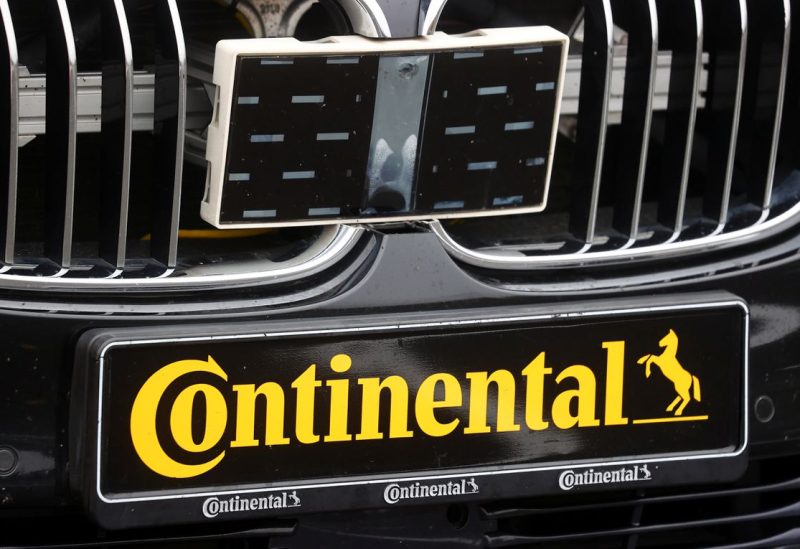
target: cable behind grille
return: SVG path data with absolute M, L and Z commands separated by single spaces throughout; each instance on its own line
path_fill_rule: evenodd
M 542 215 L 500 220 L 482 220 L 456 224 L 431 224 L 454 256 L 480 267 L 518 269 L 550 268 L 686 254 L 745 243 L 778 232 L 800 220 L 800 185 L 794 124 L 798 121 L 797 81 L 800 76 L 797 41 L 791 42 L 791 7 L 797 3 L 789 0 L 587 0 L 562 4 L 573 22 L 553 19 L 549 22 L 573 34 L 571 58 L 582 65 L 576 114 L 565 108 L 548 208 Z M 467 21 L 472 14 L 460 0 L 450 0 L 442 13 L 441 26 L 502 25 L 512 11 L 527 24 L 542 23 L 544 3 L 495 2 L 494 19 Z M 658 71 L 661 57 L 670 59 L 668 75 Z M 660 90 L 667 90 L 664 102 Z

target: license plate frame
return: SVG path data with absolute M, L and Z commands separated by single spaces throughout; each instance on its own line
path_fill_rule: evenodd
M 747 464 L 747 401 L 749 314 L 746 303 L 728 294 L 704 294 L 679 298 L 640 300 L 618 300 L 613 307 L 595 302 L 543 308 L 526 306 L 495 309 L 348 319 L 346 329 L 341 319 L 333 318 L 310 321 L 276 321 L 262 324 L 104 330 L 87 333 L 79 342 L 73 394 L 72 424 L 75 434 L 71 452 L 78 473 L 71 478 L 94 517 L 107 529 L 216 521 L 325 511 L 445 503 L 552 494 L 731 481 L 742 474 Z M 498 328 L 542 330 L 548 326 L 582 324 L 594 326 L 637 319 L 658 322 L 660 318 L 678 314 L 703 314 L 725 310 L 736 311 L 742 338 L 738 419 L 741 434 L 734 448 L 636 454 L 602 458 L 563 459 L 531 463 L 504 463 L 397 472 L 359 473 L 301 481 L 247 482 L 188 487 L 177 482 L 164 489 L 108 493 L 103 487 L 108 439 L 103 428 L 103 410 L 99 396 L 106 394 L 104 372 L 111 350 L 132 347 L 147 349 L 165 345 L 219 344 L 226 341 L 253 341 L 254 335 L 272 341 L 345 335 L 351 341 L 376 333 L 441 335 L 451 329 L 477 328 L 486 332 Z M 627 371 L 646 366 L 626 363 Z

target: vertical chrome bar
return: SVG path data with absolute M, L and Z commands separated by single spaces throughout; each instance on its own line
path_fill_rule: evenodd
M 762 221 L 768 217 L 771 206 L 777 160 L 780 144 L 780 139 L 786 95 L 791 47 L 792 13 L 791 0 L 782 0 L 784 17 L 783 49 L 781 55 L 781 65 L 774 125 L 772 136 L 771 147 L 767 177 L 767 182 L 762 207 L 766 211 Z
M 786 57 L 787 68 L 786 81 L 783 91 L 784 95 L 783 114 L 781 124 L 782 128 L 779 137 L 779 157 L 789 166 L 795 167 L 800 165 L 800 159 L 796 153 L 800 148 L 800 137 L 797 131 L 797 123 L 800 119 L 800 77 L 800 39 L 796 36 L 788 42 L 788 53 Z M 793 13 L 800 13 L 800 0 L 790 0 L 790 8 Z
M 779 135 L 782 117 L 790 41 L 791 8 L 788 0 L 748 0 L 748 11 L 750 26 L 743 93 L 741 121 L 737 160 L 745 176 L 748 202 L 758 207 L 761 211 L 760 223 L 768 217 L 771 199 Z
M 64 269 L 70 268 L 72 259 L 72 244 L 75 183 L 77 124 L 77 60 L 74 36 L 66 0 L 49 0 L 47 4 L 47 91 L 46 104 L 47 146 L 46 188 L 45 255 Z
M 126 255 L 132 144 L 133 101 L 134 83 L 133 49 L 123 0 L 105 0 L 102 9 L 104 57 L 101 132 L 103 151 L 99 249 L 101 257 L 119 270 L 124 268 Z
M 659 18 L 663 46 L 672 51 L 672 61 L 667 111 L 665 115 L 665 129 L 661 159 L 661 174 L 659 196 L 658 223 L 670 231 L 668 242 L 677 239 L 682 231 L 692 156 L 703 65 L 703 14 L 701 0 L 658 0 Z
M 626 247 L 635 244 L 638 233 L 644 184 L 647 166 L 653 110 L 653 104 L 659 37 L 658 19 L 655 0 L 613 0 L 612 4 L 615 20 L 620 20 L 628 34 L 628 46 L 623 101 L 622 124 L 620 131 L 619 159 L 617 163 L 613 228 L 628 240 Z M 633 159 L 630 154 L 632 150 L 639 150 Z
M 716 225 L 712 233 L 722 232 L 727 222 L 733 176 L 736 156 L 745 72 L 749 24 L 746 0 L 731 0 L 725 3 L 718 0 L 703 0 L 703 9 L 706 33 L 705 48 L 710 54 L 710 80 L 704 125 L 709 142 L 708 173 L 702 214 Z
M 154 213 L 151 247 L 151 256 L 169 268 L 174 268 L 177 261 L 181 190 L 186 119 L 187 75 L 187 59 L 185 42 L 176 0 L 166 0 L 155 3 L 157 47 L 155 95 L 155 121 L 156 173 L 154 179 L 153 205 Z
M 576 148 L 573 177 L 574 196 L 570 218 L 570 233 L 585 243 L 584 250 L 588 249 L 595 237 L 600 190 L 604 161 L 613 65 L 613 45 L 614 24 L 610 0 L 584 0 L 585 11 L 584 16 L 584 40 Z
M 10 10 L 8 0 L 0 0 L 0 17 L 2 21 L 3 38 L 0 47 L 4 50 L 1 55 L 6 59 L 7 63 L 2 72 L 0 83 L 0 108 L 4 108 L 0 117 L 0 196 L 7 201 L 5 207 L 0 206 L 0 232 L 3 244 L 3 262 L 8 265 L 14 263 L 14 251 L 16 227 L 18 164 L 19 100 L 19 61 L 16 37 Z M 6 182 L 5 188 L 1 187 L 3 178 Z

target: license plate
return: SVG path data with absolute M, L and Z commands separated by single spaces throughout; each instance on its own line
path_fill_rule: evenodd
M 81 441 L 72 451 L 80 472 L 79 485 L 97 519 L 106 527 L 228 520 L 315 511 L 461 501 L 618 489 L 641 489 L 672 484 L 734 480 L 742 471 L 746 441 L 747 308 L 742 302 L 725 299 L 665 306 L 635 304 L 608 311 L 591 304 L 542 312 L 531 308 L 458 312 L 422 317 L 336 319 L 251 325 L 95 332 L 84 337 L 80 346 L 77 377 L 75 381 L 73 423 Z

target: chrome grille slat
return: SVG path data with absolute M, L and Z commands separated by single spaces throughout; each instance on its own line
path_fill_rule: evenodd
M 704 216 L 712 220 L 717 225 L 713 232 L 721 232 L 727 222 L 737 145 L 745 71 L 748 33 L 748 16 L 746 0 L 732 0 L 723 4 L 716 0 L 703 0 L 703 8 L 706 20 L 715 24 L 706 31 L 706 49 L 710 51 L 712 64 L 709 86 L 708 112 L 710 131 L 712 135 L 708 161 L 709 165 L 703 211 Z
M 654 0 L 612 0 L 615 20 L 621 19 L 628 32 L 628 49 L 625 82 L 624 103 L 622 116 L 621 137 L 615 181 L 615 202 L 613 226 L 627 241 L 626 246 L 633 244 L 637 238 L 650 141 L 651 122 L 659 39 L 658 18 Z M 629 150 L 638 150 L 638 154 L 631 155 Z
M 793 167 L 798 165 L 796 151 L 800 149 L 800 139 L 798 135 L 796 123 L 800 118 L 800 101 L 795 100 L 800 94 L 800 65 L 797 61 L 800 57 L 800 37 L 794 32 L 794 39 L 791 39 L 791 23 L 790 26 L 790 39 L 786 45 L 788 47 L 787 60 L 786 83 L 783 90 L 784 101 L 783 106 L 782 127 L 779 136 L 779 158 L 790 159 L 787 164 Z M 790 11 L 795 14 L 800 13 L 800 0 L 790 0 Z
M 157 52 L 155 90 L 155 133 L 156 171 L 153 183 L 153 226 L 151 240 L 151 256 L 170 269 L 176 267 L 179 226 L 181 187 L 183 168 L 186 122 L 187 76 L 187 58 L 185 42 L 176 0 L 166 0 L 154 4 L 156 28 Z
M 570 222 L 570 232 L 587 248 L 594 241 L 599 196 L 603 170 L 614 57 L 613 29 L 614 25 L 610 0 L 584 0 L 585 31 L 578 113 L 578 131 L 576 141 L 576 158 L 573 184 L 575 189 Z
M 657 4 L 662 38 L 672 51 L 672 66 L 669 96 L 669 104 L 665 117 L 665 133 L 661 163 L 661 176 L 659 181 L 658 222 L 668 229 L 667 241 L 678 239 L 683 227 L 692 156 L 703 67 L 703 14 L 701 0 L 659 0 Z
M 779 82 L 775 121 L 772 138 L 772 148 L 769 163 L 770 168 L 767 177 L 767 186 L 763 206 L 767 213 L 771 209 L 777 169 L 777 161 L 780 150 L 780 138 L 782 130 L 789 73 L 789 62 L 792 51 L 791 47 L 792 35 L 792 17 L 793 11 L 792 0 L 783 0 L 783 5 L 785 17 L 784 24 L 784 48 L 782 53 L 780 82 Z
M 102 6 L 104 53 L 106 57 L 103 70 L 102 119 L 103 164 L 102 169 L 104 184 L 101 190 L 99 253 L 102 258 L 119 270 L 125 268 L 132 149 L 134 72 L 133 59 L 133 49 L 123 0 L 105 0 Z
M 786 122 L 796 119 L 796 103 L 783 88 L 797 78 L 789 70 L 788 56 L 792 54 L 790 4 L 797 0 L 766 0 L 772 13 L 784 12 L 778 29 L 774 15 L 769 24 L 775 43 L 781 30 L 780 77 L 770 74 L 770 94 L 753 103 L 745 81 L 758 22 L 746 8 L 767 5 L 756 0 L 612 0 L 593 0 L 584 0 L 583 50 L 576 48 L 568 65 L 563 113 L 578 134 L 563 133 L 566 139 L 577 137 L 575 160 L 565 179 L 570 210 L 555 225 L 546 220 L 520 238 L 478 240 L 468 246 L 437 222 L 430 225 L 455 257 L 482 267 L 524 270 L 546 269 L 685 256 L 752 243 L 793 227 L 800 213 L 794 185 L 784 183 L 791 161 L 790 124 L 782 124 L 781 111 L 786 101 Z M 41 66 L 20 67 L 19 142 L 24 160 L 45 141 L 72 144 L 74 172 L 75 133 L 111 132 L 115 115 L 109 102 L 112 96 L 133 103 L 123 117 L 130 127 L 112 139 L 102 138 L 109 166 L 131 156 L 129 145 L 111 144 L 136 131 L 134 153 L 155 149 L 157 178 L 147 196 L 147 206 L 134 194 L 130 236 L 125 234 L 125 176 L 107 166 L 113 196 L 103 198 L 104 229 L 99 232 L 100 256 L 85 239 L 85 226 L 76 223 L 76 242 L 73 246 L 66 194 L 60 192 L 64 223 L 48 214 L 47 262 L 39 252 L 41 240 L 17 242 L 18 262 L 1 278 L 3 286 L 30 287 L 12 284 L 10 279 L 54 274 L 53 263 L 62 268 L 60 279 L 48 278 L 51 287 L 100 287 L 96 277 L 119 276 L 102 283 L 158 288 L 183 286 L 176 274 L 186 274 L 187 285 L 225 284 L 224 264 L 214 264 L 212 277 L 204 264 L 186 263 L 186 240 L 178 262 L 179 213 L 185 128 L 201 144 L 211 102 L 201 82 L 187 83 L 187 61 L 178 9 L 183 0 L 153 2 L 153 17 L 145 25 L 129 7 L 132 30 L 152 40 L 153 31 L 162 55 L 154 65 L 149 59 L 125 80 L 125 92 L 112 91 L 115 75 L 81 72 L 76 85 L 47 87 Z M 760 150 L 755 169 L 763 186 L 743 193 L 742 158 L 744 127 L 737 125 L 766 104 L 771 109 L 759 119 L 769 151 Z M 374 1 L 345 0 L 352 25 L 371 29 L 368 34 L 389 35 L 385 19 Z M 630 100 L 631 78 L 621 78 L 642 69 L 626 62 L 626 37 L 631 52 L 649 50 L 647 69 L 633 79 L 650 103 L 645 109 Z M 45 107 L 45 94 L 77 106 L 69 118 L 75 130 L 59 131 L 58 121 L 45 130 L 45 119 L 56 111 Z M 625 111 L 641 113 L 653 139 L 631 140 L 618 125 Z M 447 0 L 424 2 L 420 22 L 424 33 L 432 33 Z M 162 207 L 154 216 L 149 245 L 144 235 L 149 227 L 136 227 L 145 208 Z M 46 0 L 44 17 L 56 20 L 71 0 Z M 627 185 L 619 185 L 611 162 L 630 163 Z M 82 175 L 88 144 L 98 136 L 80 137 L 78 153 Z M 343 226 L 335 239 L 326 231 L 322 245 L 331 245 L 352 229 Z M 684 23 L 680 36 L 668 30 L 669 15 Z M 13 261 L 14 236 L 7 237 L 6 263 Z M 23 194 L 20 198 L 27 214 L 39 205 Z M 137 161 L 135 181 L 151 181 L 147 166 L 140 173 Z M 627 34 L 621 29 L 631 17 L 640 22 Z M 121 7 L 125 0 L 104 0 L 103 7 Z M 23 164 L 21 189 L 27 189 L 28 172 Z M 264 277 L 281 268 L 262 265 Z M 618 156 L 621 143 L 635 146 Z M 56 189 L 49 174 L 44 188 Z M 53 235 L 60 236 L 61 247 L 50 242 Z M 258 274 L 247 273 L 246 281 L 257 280 Z M 18 235 L 26 226 L 17 222 Z M 15 200 L 9 200 L 9 216 Z
M 7 264 L 13 263 L 16 222 L 18 171 L 18 135 L 19 118 L 18 105 L 19 77 L 19 58 L 15 31 L 8 0 L 0 0 L 0 16 L 3 36 L 0 40 L 0 47 L 4 50 L 0 54 L 5 61 L 0 82 L 0 105 L 4 106 L 0 121 L 0 151 L 6 151 L 0 155 L 0 174 L 7 174 L 7 179 L 0 191 L 0 240 L 2 240 L 2 261 Z M 7 202 L 2 205 L 3 199 Z
M 791 7 L 788 0 L 750 0 L 747 5 L 751 23 L 749 35 L 742 116 L 742 137 L 739 142 L 739 156 L 746 164 L 747 189 L 748 201 L 763 211 L 762 218 L 768 215 L 772 192 L 779 133 L 783 107 L 783 92 L 785 88 L 790 36 Z
M 47 96 L 46 116 L 48 133 L 47 138 L 47 151 L 45 227 L 45 255 L 63 269 L 68 269 L 72 262 L 72 246 L 76 159 L 77 123 L 77 57 L 72 26 L 66 0 L 48 0 L 49 7 L 47 15 L 47 88 L 52 91 Z

